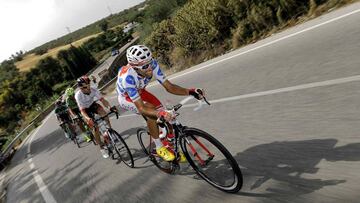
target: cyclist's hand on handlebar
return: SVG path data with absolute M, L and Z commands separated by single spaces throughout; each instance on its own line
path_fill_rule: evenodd
M 202 100 L 204 98 L 205 94 L 204 90 L 200 88 L 191 88 L 193 89 L 189 89 L 189 95 L 190 95 L 197 99 L 198 100 Z
M 174 115 L 173 111 L 165 110 L 161 110 L 157 113 L 157 117 L 161 120 L 162 119 L 166 121 L 167 122 L 168 122 L 175 118 L 175 113 Z
M 112 106 L 112 108 L 111 106 L 109 110 L 113 112 L 117 112 L 117 110 L 116 106 Z

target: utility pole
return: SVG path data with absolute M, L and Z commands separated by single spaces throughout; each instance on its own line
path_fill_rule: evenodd
M 110 15 L 112 15 L 112 11 L 110 7 L 107 5 L 107 9 L 109 10 Z
M 67 30 L 70 35 L 71 33 L 71 31 L 69 27 L 66 27 Z M 70 41 L 70 46 L 73 47 L 71 40 Z M 70 39 L 71 39 L 71 38 L 70 37 Z

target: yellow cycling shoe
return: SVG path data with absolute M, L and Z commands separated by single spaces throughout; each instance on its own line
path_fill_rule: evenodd
M 179 162 L 182 163 L 187 162 L 187 160 L 184 154 L 182 153 L 184 152 L 179 152 L 180 156 L 180 158 Z
M 162 148 L 156 149 L 157 154 L 164 160 L 167 161 L 173 161 L 175 159 L 175 155 L 171 152 L 164 146 L 160 147 Z

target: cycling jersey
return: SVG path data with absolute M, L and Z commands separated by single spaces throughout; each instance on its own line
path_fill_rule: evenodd
M 95 87 L 90 87 L 91 92 L 89 93 L 91 94 L 85 94 L 80 90 L 78 90 L 75 94 L 75 98 L 78 105 L 80 109 L 86 109 L 90 107 L 94 102 L 101 99 L 102 97 L 102 96 L 98 89 L 94 88 Z
M 71 110 L 78 109 L 78 104 L 77 106 L 76 100 L 74 96 L 69 96 L 67 97 L 66 98 L 66 104 Z
M 137 73 L 132 67 L 128 65 L 129 66 L 124 66 L 119 70 L 117 82 L 117 89 L 118 95 L 122 97 L 129 98 L 133 101 L 135 101 L 140 98 L 140 94 L 139 90 L 143 89 L 148 85 L 152 78 L 143 77 L 137 74 Z M 152 73 L 154 74 L 152 74 L 159 83 L 162 84 L 166 79 L 165 75 L 162 72 L 157 61 L 153 59 L 151 63 Z

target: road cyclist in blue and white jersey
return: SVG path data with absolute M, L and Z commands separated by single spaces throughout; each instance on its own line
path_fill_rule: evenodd
M 144 116 L 151 136 L 153 139 L 156 146 L 156 152 L 160 157 L 166 161 L 171 161 L 175 159 L 175 155 L 170 150 L 165 147 L 159 137 L 159 129 L 157 123 L 157 119 L 160 118 L 164 119 L 165 121 L 169 121 L 173 119 L 175 115 L 170 111 L 164 109 L 160 101 L 152 94 L 145 89 L 153 77 L 171 94 L 180 95 L 191 95 L 199 100 L 203 98 L 204 90 L 197 88 L 187 89 L 171 83 L 162 72 L 158 63 L 152 56 L 152 54 L 149 48 L 143 45 L 134 45 L 127 49 L 126 57 L 127 57 L 128 64 L 120 69 L 118 74 L 117 85 L 118 100 L 121 107 L 127 110 Z M 181 159 L 186 159 L 182 154 Z

